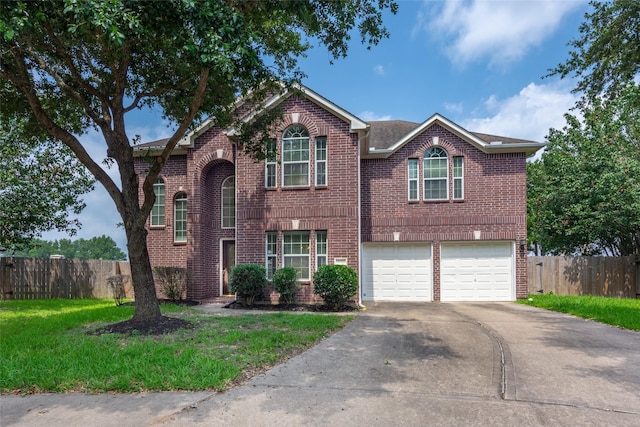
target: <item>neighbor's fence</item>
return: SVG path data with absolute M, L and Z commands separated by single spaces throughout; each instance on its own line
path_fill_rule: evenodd
M 1 257 L 0 262 L 0 288 L 2 292 L 1 299 L 39 299 L 62 298 L 114 298 L 114 292 L 107 279 L 112 276 L 119 274 L 130 276 L 129 262 L 119 261 L 99 260 L 57 259 L 31 258 L 10 258 Z M 129 283 L 127 295 L 131 293 Z
M 550 292 L 560 295 L 588 295 L 635 298 L 640 296 L 640 259 L 634 256 L 618 257 L 589 257 L 532 256 L 528 258 L 528 285 L 529 293 Z

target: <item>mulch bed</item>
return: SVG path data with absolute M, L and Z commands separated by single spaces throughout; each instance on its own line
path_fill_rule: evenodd
M 235 301 L 224 306 L 224 308 L 231 309 L 253 310 L 270 311 L 293 312 L 323 312 L 327 313 L 332 312 L 351 312 L 358 311 L 358 307 L 351 305 L 346 305 L 338 310 L 334 310 L 325 305 L 317 304 L 281 304 L 257 303 L 250 306 L 243 305 L 242 303 Z
M 170 333 L 180 329 L 193 327 L 192 323 L 182 319 L 164 316 L 161 316 L 160 319 L 152 321 L 140 321 L 128 320 L 103 327 L 91 332 L 90 335 L 99 335 L 112 333 L 116 333 L 128 335 L 138 334 L 143 335 L 161 335 Z

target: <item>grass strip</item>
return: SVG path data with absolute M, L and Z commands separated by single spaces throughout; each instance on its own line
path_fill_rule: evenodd
M 528 299 L 518 300 L 519 303 L 547 309 L 554 311 L 571 314 L 579 317 L 592 320 L 626 329 L 635 330 L 640 330 L 640 299 L 602 297 L 596 296 L 562 296 L 551 294 L 546 294 L 540 295 L 530 295 Z
M 133 306 L 115 306 L 112 300 L 22 300 L 0 302 L 0 391 L 4 393 L 71 392 L 120 392 L 186 390 L 224 390 L 232 383 L 261 371 L 305 350 L 351 321 L 354 316 L 279 313 L 237 316 L 211 316 L 193 309 L 166 305 L 161 306 L 163 314 L 185 319 L 193 323 L 195 327 L 160 336 L 123 335 L 117 334 L 91 335 L 87 333 L 109 324 L 132 318 Z

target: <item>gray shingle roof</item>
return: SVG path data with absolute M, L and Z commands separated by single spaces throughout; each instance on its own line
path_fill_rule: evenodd
M 370 125 L 369 134 L 369 147 L 376 149 L 386 149 L 390 147 L 419 126 L 421 124 L 400 120 L 390 120 L 386 121 L 371 121 L 367 123 Z

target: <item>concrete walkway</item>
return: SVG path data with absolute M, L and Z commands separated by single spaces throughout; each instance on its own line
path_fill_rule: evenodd
M 564 315 L 510 303 L 410 304 L 373 304 L 347 327 L 310 350 L 226 393 L 167 393 L 124 395 L 69 395 L 3 396 L 0 400 L 0 423 L 4 426 L 185 426 L 189 425 L 284 426 L 312 425 L 359 426 L 486 425 L 593 425 L 640 426 L 640 333 L 625 331 Z

